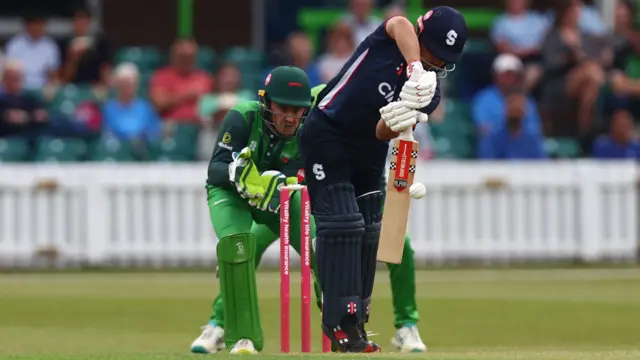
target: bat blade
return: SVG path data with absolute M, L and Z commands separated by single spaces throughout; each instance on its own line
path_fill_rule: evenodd
M 381 234 L 377 256 L 378 261 L 389 263 L 400 264 L 402 259 L 405 237 L 409 215 L 410 205 L 410 195 L 409 188 L 413 183 L 418 153 L 418 142 L 412 139 L 401 139 L 394 140 L 387 184 L 387 191 L 383 213 Z

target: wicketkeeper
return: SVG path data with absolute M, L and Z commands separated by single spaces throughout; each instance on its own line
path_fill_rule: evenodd
M 296 175 L 302 173 L 295 136 L 304 115 L 311 105 L 310 82 L 304 71 L 291 65 L 274 69 L 266 79 L 264 89 L 260 94 L 260 100 L 239 103 L 226 114 L 208 169 L 207 188 L 207 197 L 211 221 L 219 241 L 217 249 L 221 298 L 224 303 L 223 315 L 225 344 L 232 354 L 253 354 L 263 349 L 264 341 L 259 312 L 255 274 L 257 243 L 250 230 L 254 223 L 265 225 L 275 233 L 279 234 L 279 188 L 284 185 L 294 184 L 298 182 Z M 191 350 L 197 353 L 208 353 L 214 351 L 202 340 L 214 335 L 216 328 L 208 325 L 203 328 L 203 333 L 193 344 Z M 291 244 L 299 254 L 300 222 L 291 221 Z M 294 193 L 291 200 L 291 217 L 297 220 L 300 216 L 300 202 L 299 193 Z M 313 221 L 311 231 L 315 233 Z

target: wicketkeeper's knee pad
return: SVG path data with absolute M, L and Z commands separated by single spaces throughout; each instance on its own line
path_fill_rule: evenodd
M 250 232 L 222 237 L 217 246 L 217 251 L 220 285 L 220 289 L 224 305 L 225 333 L 225 344 L 229 350 L 240 339 L 246 338 L 251 340 L 258 351 L 262 349 L 264 344 L 259 311 L 256 284 L 254 259 L 256 255 L 256 244 Z
M 324 301 L 323 323 L 331 327 L 338 326 L 345 315 L 354 315 L 360 317 L 362 306 L 360 301 L 361 285 L 361 252 L 362 236 L 365 231 L 365 223 L 356 203 L 354 188 L 350 183 L 337 183 L 326 186 L 314 198 L 313 208 L 317 234 L 316 245 L 316 254 L 318 273 L 323 293 Z
M 360 195 L 356 200 L 365 223 L 365 231 L 363 235 L 362 248 L 361 272 L 362 290 L 362 298 L 367 299 L 371 297 L 375 278 L 377 251 L 381 230 L 382 210 L 384 199 L 384 194 L 380 191 L 375 191 Z

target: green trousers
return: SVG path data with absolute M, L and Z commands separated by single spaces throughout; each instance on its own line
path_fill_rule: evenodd
M 209 203 L 211 219 L 218 237 L 251 231 L 256 242 L 255 266 L 257 267 L 265 251 L 279 236 L 279 215 L 271 213 L 260 212 L 251 207 L 235 193 L 238 201 L 227 200 L 227 196 L 211 196 L 210 189 Z M 388 264 L 394 311 L 394 324 L 397 329 L 406 324 L 415 324 L 420 319 L 416 303 L 415 272 L 414 253 L 407 233 L 405 240 L 402 264 Z M 224 304 L 219 293 L 213 302 L 213 312 L 209 320 L 219 326 L 224 327 Z M 297 253 L 300 253 L 300 235 L 299 221 L 291 221 L 290 235 L 290 243 Z M 300 198 L 295 192 L 291 199 L 291 219 L 299 219 L 300 213 Z M 315 278 L 315 260 L 312 252 L 312 262 L 317 304 L 321 309 L 320 291 L 318 282 Z M 315 227 L 312 221 L 311 236 L 315 240 Z

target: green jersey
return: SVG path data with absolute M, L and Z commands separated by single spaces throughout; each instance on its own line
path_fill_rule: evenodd
M 298 151 L 296 135 L 286 139 L 274 133 L 265 123 L 260 114 L 260 103 L 256 101 L 245 101 L 236 105 L 225 115 L 209 165 L 207 183 L 210 185 L 233 188 L 229 179 L 228 166 L 233 161 L 232 152 L 240 152 L 243 148 L 248 147 L 252 150 L 252 159 L 260 172 L 271 170 L 280 171 L 288 177 L 297 176 L 301 183 L 304 177 L 303 164 Z

